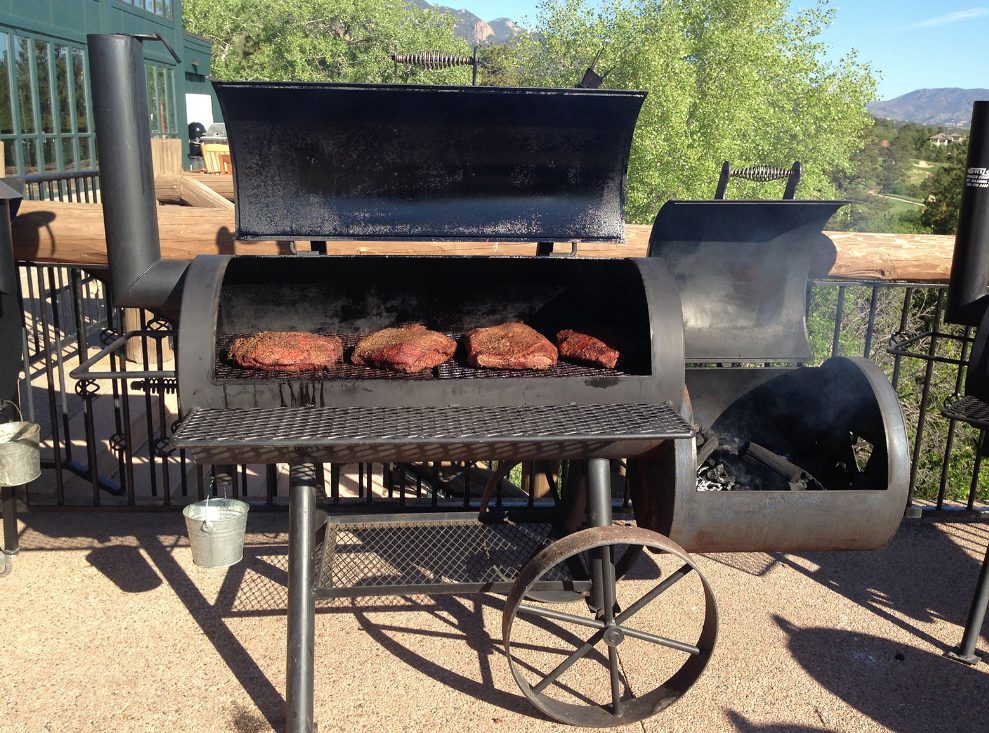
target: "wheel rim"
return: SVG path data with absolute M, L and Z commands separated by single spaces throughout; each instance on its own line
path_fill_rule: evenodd
M 667 538 L 649 530 L 618 525 L 586 529 L 563 538 L 543 550 L 524 566 L 508 597 L 503 617 L 503 639 L 511 671 L 523 694 L 546 715 L 561 722 L 593 727 L 610 727 L 643 720 L 663 710 L 678 699 L 699 678 L 710 660 L 717 634 L 718 617 L 715 599 L 707 580 L 683 550 Z M 600 559 L 600 612 L 594 617 L 580 615 L 528 602 L 528 589 L 556 567 L 583 552 Z M 634 620 L 637 614 L 688 575 L 697 575 L 704 598 L 704 617 L 695 643 L 691 643 L 646 632 Z M 673 558 L 682 565 L 627 607 L 618 608 L 615 569 L 609 560 L 616 545 L 645 547 Z M 622 652 L 628 639 L 673 650 L 676 664 L 682 656 L 686 658 L 666 680 L 636 695 L 622 667 Z M 567 643 L 563 650 L 546 648 L 546 654 L 572 652 L 549 670 L 519 659 L 513 648 L 513 634 L 519 618 Z M 592 698 L 570 688 L 563 678 L 578 662 L 592 668 L 590 681 L 596 693 Z M 587 633 L 578 634 L 556 626 L 560 633 L 546 627 L 557 622 L 568 623 Z M 519 645 L 537 653 L 540 645 Z M 558 699 L 561 693 L 577 702 Z M 593 670 L 596 661 L 603 669 Z

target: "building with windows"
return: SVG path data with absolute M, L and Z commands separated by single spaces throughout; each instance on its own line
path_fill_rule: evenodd
M 221 119 L 208 77 L 211 48 L 208 41 L 182 31 L 181 0 L 0 0 L 0 140 L 3 144 L 5 173 L 14 174 L 95 168 L 97 155 L 92 116 L 86 36 L 91 33 L 160 34 L 183 60 L 179 65 L 160 42 L 145 43 L 151 128 L 156 135 L 187 139 L 187 99 L 200 115 L 213 115 L 206 123 Z

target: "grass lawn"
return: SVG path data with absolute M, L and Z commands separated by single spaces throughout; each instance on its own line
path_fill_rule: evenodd
M 908 180 L 910 184 L 917 184 L 922 182 L 932 174 L 939 168 L 944 167 L 944 163 L 930 161 L 919 159 L 910 159 L 911 166 L 907 173 Z

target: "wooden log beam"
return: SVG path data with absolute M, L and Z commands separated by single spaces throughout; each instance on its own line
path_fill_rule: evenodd
M 202 171 L 186 172 L 184 175 L 197 180 L 230 201 L 234 201 L 234 190 L 232 174 L 209 174 Z
M 920 282 L 946 282 L 949 274 L 953 244 L 952 236 L 835 232 L 827 232 L 837 247 L 837 261 L 829 274 L 839 277 Z M 24 200 L 13 226 L 15 254 L 18 259 L 102 267 L 107 263 L 101 205 Z M 158 212 L 163 257 L 167 259 L 190 259 L 200 254 L 288 254 L 289 242 L 245 242 L 234 239 L 235 224 L 233 210 L 169 206 L 160 206 Z M 344 242 L 328 242 L 328 251 L 333 254 L 468 255 L 533 255 L 536 245 L 499 242 Z M 625 244 L 588 244 L 579 246 L 579 254 L 592 257 L 641 257 L 646 253 L 650 226 L 628 224 Z
M 195 207 L 234 210 L 234 206 L 232 202 L 193 177 L 179 174 L 180 175 L 159 175 L 155 177 L 155 185 L 156 197 L 160 204 L 182 204 Z

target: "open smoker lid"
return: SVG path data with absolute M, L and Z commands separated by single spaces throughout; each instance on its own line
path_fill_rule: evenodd
M 624 235 L 625 176 L 634 126 L 645 92 L 605 90 L 250 82 L 215 82 L 231 148 L 237 208 L 238 239 L 353 239 L 553 241 L 623 241 Z
M 785 200 L 759 201 L 729 200 L 700 201 L 667 201 L 657 215 L 649 238 L 649 256 L 663 258 L 675 277 L 683 309 L 685 359 L 695 362 L 735 362 L 806 361 L 812 356 L 806 328 L 806 284 L 811 274 L 824 276 L 835 262 L 835 245 L 821 231 L 844 201 Z

